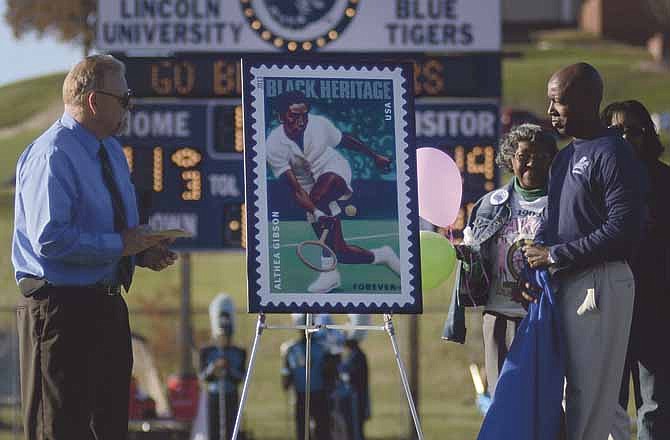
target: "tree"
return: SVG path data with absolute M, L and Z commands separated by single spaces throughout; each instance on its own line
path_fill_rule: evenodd
M 656 60 L 661 63 L 666 67 L 670 66 L 670 0 L 647 0 L 648 5 L 651 12 L 657 21 L 660 27 L 659 33 L 653 37 L 657 40 L 657 44 L 660 46 L 658 51 L 655 55 Z
M 97 9 L 97 0 L 7 0 L 7 8 L 4 18 L 11 27 L 15 38 L 19 39 L 32 32 L 36 32 L 39 37 L 47 35 L 56 35 L 61 41 L 72 42 L 81 45 L 85 56 L 90 52 L 94 39 L 94 25 L 92 19 Z

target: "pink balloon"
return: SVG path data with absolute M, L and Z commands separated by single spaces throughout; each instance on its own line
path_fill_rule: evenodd
M 435 148 L 418 148 L 417 153 L 417 164 L 419 215 L 435 225 L 442 227 L 448 227 L 456 220 L 460 207 L 462 195 L 462 181 L 459 169 L 454 161 L 447 153 Z

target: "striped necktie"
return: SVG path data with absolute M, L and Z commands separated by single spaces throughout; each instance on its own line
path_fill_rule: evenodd
M 112 202 L 114 217 L 114 228 L 115 232 L 120 232 L 124 230 L 128 227 L 126 214 L 121 195 L 114 178 L 114 174 L 108 154 L 103 142 L 101 140 L 98 154 L 102 167 L 103 180 L 110 194 Z M 123 256 L 120 260 L 117 269 L 118 279 L 124 287 L 128 293 L 132 280 L 132 261 L 130 256 Z

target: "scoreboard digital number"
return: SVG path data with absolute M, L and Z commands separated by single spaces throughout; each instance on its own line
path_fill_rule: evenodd
M 202 155 L 199 151 L 189 147 L 178 147 L 170 156 L 170 161 L 179 168 L 183 169 L 181 176 L 185 189 L 181 194 L 181 200 L 188 201 L 201 200 L 202 196 L 202 176 L 199 170 L 193 169 L 202 161 Z M 151 188 L 154 192 L 159 193 L 163 191 L 165 183 L 164 178 L 165 173 L 164 166 L 164 155 L 165 147 L 159 145 L 151 148 L 152 158 L 151 169 L 150 173 L 151 177 Z M 122 148 L 132 174 L 134 170 L 134 159 L 136 154 L 135 147 L 127 145 Z
M 118 57 L 126 63 L 127 76 L 130 87 L 138 97 L 220 98 L 241 96 L 240 56 L 231 54 L 197 54 L 191 53 L 164 58 Z M 357 54 L 356 58 L 372 62 L 400 60 L 410 60 L 414 61 L 415 96 L 448 97 L 499 97 L 501 93 L 501 65 L 500 56 L 496 54 L 474 54 L 459 56 L 435 56 L 420 54 L 380 54 Z M 322 59 L 328 59 L 329 54 L 321 54 Z
M 131 114 L 127 130 L 120 138 L 137 192 L 141 219 L 156 229 L 182 228 L 191 234 L 192 238 L 176 240 L 175 247 L 183 250 L 237 248 L 245 246 L 244 190 L 241 106 L 237 101 L 164 101 L 138 100 Z
M 447 100 L 437 101 L 417 100 L 415 107 L 416 133 L 417 147 L 434 147 L 442 149 L 453 158 L 461 173 L 463 180 L 463 194 L 462 205 L 457 219 L 449 232 L 459 240 L 474 203 L 486 193 L 495 189 L 498 183 L 498 169 L 495 162 L 499 129 L 499 105 L 497 101 L 477 102 Z

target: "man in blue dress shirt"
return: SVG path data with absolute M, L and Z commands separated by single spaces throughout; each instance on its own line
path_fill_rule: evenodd
M 72 440 L 77 439 L 119 440 L 127 438 L 129 389 L 132 363 L 132 354 L 127 305 L 121 295 L 121 286 L 129 290 L 135 265 L 161 270 L 172 264 L 177 257 L 158 236 L 150 234 L 147 228 L 138 225 L 138 210 L 128 167 L 120 144 L 112 137 L 122 129 L 127 119 L 130 100 L 123 63 L 108 55 L 96 55 L 85 58 L 68 73 L 63 86 L 64 115 L 23 151 L 18 161 L 16 176 L 15 217 L 12 256 L 16 279 L 22 294 L 17 311 L 19 328 L 21 384 L 26 439 Z

